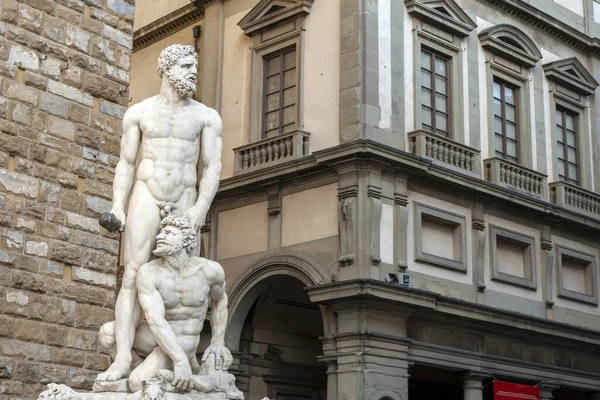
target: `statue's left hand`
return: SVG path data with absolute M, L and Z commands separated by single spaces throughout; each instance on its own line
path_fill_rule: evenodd
M 212 353 L 215 357 L 215 370 L 222 370 L 226 371 L 232 363 L 233 359 L 231 352 L 223 345 L 210 345 L 204 352 L 201 362 L 205 362 Z
M 199 211 L 196 207 L 191 208 L 185 212 L 184 217 L 190 220 L 193 225 L 194 229 L 197 231 L 204 225 L 206 217 L 206 213 L 203 213 Z

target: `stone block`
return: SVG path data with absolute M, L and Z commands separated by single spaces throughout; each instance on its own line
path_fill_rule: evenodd
M 17 379 L 23 382 L 35 383 L 39 381 L 39 363 L 35 362 L 20 360 L 15 360 L 14 367 L 12 375 L 14 379 Z
M 91 55 L 94 57 L 112 64 L 114 64 L 116 60 L 116 55 L 117 47 L 115 43 L 103 38 L 98 37 L 91 40 Z
M 38 192 L 38 180 L 30 177 L 0 169 L 0 184 L 5 190 L 14 194 L 26 196 L 30 198 L 37 198 Z
M 11 286 L 16 290 L 26 290 L 34 292 L 43 293 L 46 289 L 46 284 L 51 282 L 47 279 L 49 278 L 40 275 L 18 270 L 12 270 L 11 273 Z
M 2 8 L 0 8 L 0 20 L 15 24 L 17 23 L 18 17 L 19 3 L 15 0 L 3 0 Z
M 86 268 L 74 267 L 73 270 L 73 280 L 78 281 L 85 282 L 93 285 L 106 287 L 111 288 L 116 288 L 116 277 L 113 275 L 105 274 L 100 272 L 84 269 Z
M 34 294 L 30 296 L 29 311 L 29 317 L 33 319 L 40 320 L 47 322 L 64 325 L 68 325 L 72 326 L 74 324 L 77 302 L 60 298 Z
M 110 211 L 112 204 L 110 201 L 97 197 L 89 196 L 86 199 L 86 203 L 88 215 L 99 216 L 105 212 Z
M 11 214 L 0 212 L 0 226 L 10 227 L 12 226 L 13 218 Z
M 114 320 L 114 310 L 104 307 L 100 307 L 92 305 L 82 304 L 77 304 L 75 322 L 75 327 L 97 330 L 105 323 Z
M 99 196 L 108 199 L 112 199 L 112 185 L 103 184 L 97 181 L 88 181 L 86 184 L 85 193 L 90 195 Z
M 48 253 L 48 247 L 47 243 L 43 242 L 38 242 L 30 241 L 26 243 L 25 250 L 25 254 L 41 257 L 47 257 Z
M 134 6 L 130 4 L 123 0 L 108 0 L 107 5 L 110 10 L 116 13 L 120 16 L 125 16 L 134 17 L 134 10 L 135 10 Z
M 63 82 L 68 85 L 75 88 L 80 88 L 81 86 L 83 74 L 83 70 L 76 66 L 71 65 L 69 68 L 63 70 Z
M 111 290 L 96 286 L 89 285 L 83 282 L 62 280 L 64 281 L 59 281 L 56 286 L 60 286 L 60 293 L 62 297 L 69 299 L 77 300 L 78 303 L 85 303 L 103 306 L 112 306 L 114 302 L 114 290 Z
M 7 315 L 0 314 L 0 336 L 8 337 L 12 337 L 13 331 L 14 318 Z
M 81 68 L 89 73 L 96 74 L 100 73 L 102 69 L 101 65 L 101 61 L 87 56 L 75 50 L 70 50 L 69 55 L 70 59 L 74 65 Z
M 12 373 L 14 366 L 14 360 L 11 359 L 6 357 L 0 357 L 0 379 L 4 380 L 9 379 L 12 377 Z
M 131 50 L 122 48 L 119 48 L 117 52 L 117 65 L 118 67 L 123 69 L 129 71 L 131 66 Z
M 26 203 L 25 211 L 24 214 L 31 217 L 38 219 L 45 219 L 45 213 L 46 209 L 45 205 L 38 202 L 37 202 L 30 201 Z
M 90 247 L 97 250 L 102 250 L 110 253 L 114 255 L 118 255 L 119 246 L 119 242 L 117 240 L 113 240 L 101 237 L 102 236 L 93 235 L 81 232 L 78 237 L 77 244 L 83 246 Z
M 96 354 L 86 353 L 84 360 L 84 368 L 89 370 L 100 371 L 106 371 L 111 364 L 111 360 L 109 356 L 104 354 Z
M 55 4 L 53 1 L 49 0 L 27 0 L 23 2 L 34 8 L 48 14 L 53 15 L 55 10 Z
M 23 246 L 24 236 L 21 232 L 9 229 L 3 229 L 2 232 L 2 242 L 1 242 L 3 246 L 9 249 L 22 249 Z
M 16 227 L 26 233 L 33 233 L 35 230 L 35 221 L 27 218 L 19 217 L 16 222 Z
M 93 392 L 118 392 L 116 393 L 124 392 L 129 392 L 128 383 L 128 379 L 121 379 L 113 382 L 98 382 L 94 383 L 93 388 Z
M 94 179 L 95 170 L 95 166 L 94 164 L 80 158 L 74 157 L 70 157 L 69 160 L 68 171 L 82 177 L 90 178 Z
M 68 365 L 71 366 L 82 367 L 84 363 L 85 352 L 79 350 L 68 348 L 54 348 L 52 356 L 52 362 L 56 364 Z
M 46 325 L 43 323 L 25 319 L 15 319 L 14 333 L 13 334 L 15 339 L 31 342 L 43 343 L 45 339 L 46 333 Z
M 4 301 L 3 313 L 22 316 L 28 316 L 29 293 L 23 291 L 12 289 L 6 289 Z
M 43 163 L 46 157 L 47 150 L 48 149 L 44 147 L 35 143 L 31 143 L 29 147 L 29 159 L 33 161 L 35 161 L 39 163 Z
M 50 362 L 52 358 L 52 347 L 46 345 L 33 343 L 29 343 L 29 349 L 28 351 L 27 360 L 42 362 Z
M 67 25 L 66 32 L 66 45 L 81 51 L 85 53 L 89 53 L 91 35 L 87 32 L 83 30 L 72 25 Z M 76 17 L 79 19 L 79 16 Z
M 3 338 L 0 338 L 0 355 L 7 356 L 13 358 L 17 358 L 24 359 L 27 357 L 29 350 L 29 345 L 26 343 L 21 341 Z
M 93 97 L 89 94 L 77 89 L 59 82 L 52 80 L 48 81 L 48 90 L 53 93 L 84 105 L 89 107 L 93 107 Z
M 105 101 L 101 101 L 100 108 L 100 112 L 104 114 L 122 119 L 125 113 L 125 107 L 121 106 L 117 104 L 111 103 Z
M 75 329 L 69 329 L 66 340 L 66 346 L 82 350 L 91 350 L 95 351 L 97 348 L 97 333 L 83 330 Z
M 129 79 L 129 72 L 113 66 L 106 64 L 103 67 L 103 71 L 102 76 L 106 78 L 110 79 L 124 85 L 129 85 L 130 80 Z
M 33 113 L 33 109 L 30 107 L 20 103 L 9 101 L 8 106 L 8 115 L 10 120 L 24 125 L 30 125 Z
M 74 190 L 67 189 L 63 189 L 61 195 L 60 206 L 63 210 L 77 213 L 80 211 L 82 194 Z
M 43 201 L 50 204 L 58 204 L 59 200 L 59 195 L 61 190 L 61 186 L 57 184 L 45 181 L 40 181 L 40 189 L 39 200 Z
M 47 275 L 54 276 L 60 278 L 62 278 L 64 274 L 64 265 L 61 263 L 50 261 L 45 262 L 47 263 L 42 264 L 40 271 L 42 273 Z
M 40 108 L 45 111 L 51 114 L 59 116 L 66 117 L 67 104 L 66 100 L 58 96 L 54 95 L 50 93 L 43 93 L 41 96 Z
M 120 138 L 110 135 L 104 134 L 102 138 L 102 142 L 100 148 L 102 152 L 115 156 L 119 156 L 120 152 Z
M 121 32 L 114 28 L 108 25 L 104 25 L 103 32 L 103 36 L 108 39 L 115 42 L 120 45 L 128 49 L 132 49 L 133 43 L 132 36 L 128 34 Z
M 86 16 L 85 16 L 81 19 L 83 20 L 82 27 L 92 33 L 96 35 L 102 36 L 103 32 L 104 25 L 101 21 L 95 20 Z
M 81 261 L 82 257 L 82 252 L 81 247 L 70 244 L 64 242 L 56 241 L 52 241 L 50 245 L 50 251 L 49 258 L 53 260 L 67 264 L 74 264 L 79 265 Z
M 15 263 L 19 268 L 30 272 L 39 273 L 39 262 L 37 258 L 23 255 L 18 255 Z
M 67 378 L 68 367 L 51 364 L 40 364 L 40 382 L 45 384 L 59 382 L 65 382 Z
M 34 88 L 14 82 L 10 83 L 6 94 L 8 98 L 15 99 L 27 103 L 31 105 L 36 106 L 38 101 L 38 91 Z
M 83 266 L 88 269 L 110 274 L 115 274 L 117 270 L 118 262 L 118 257 L 105 253 L 105 252 L 88 249 L 86 249 L 84 255 L 83 262 Z
M 52 57 L 46 57 L 41 64 L 41 72 L 48 77 L 55 79 L 59 79 L 60 77 L 62 64 L 60 60 Z
M 65 45 L 66 32 L 67 24 L 59 19 L 53 17 L 47 16 L 42 34 L 44 38 L 51 39 L 49 40 Z
M 70 120 L 87 125 L 89 125 L 90 121 L 91 110 L 89 108 L 73 103 L 69 103 L 67 109 L 67 118 Z M 85 128 L 80 126 L 77 128 Z
M 87 217 L 77 214 L 71 212 L 67 212 L 67 226 L 87 231 L 93 233 L 100 233 L 100 226 L 98 220 L 93 218 Z
M 44 13 L 40 11 L 26 5 L 22 5 L 19 10 L 18 24 L 25 29 L 37 33 L 41 33 L 43 28 L 44 18 Z
M 114 102 L 118 102 L 120 97 L 121 85 L 117 83 L 102 77 L 96 75 L 90 74 L 86 74 L 83 78 L 82 85 L 82 89 L 88 92 L 92 95 L 98 97 Z
M 109 13 L 97 8 L 91 8 L 90 13 L 90 17 L 93 19 L 100 21 L 109 25 L 115 28 L 117 28 L 119 22 L 119 18 Z
M 62 347 L 65 345 L 68 331 L 68 328 L 62 326 L 49 324 L 47 327 L 46 336 L 46 344 L 51 345 Z
M 101 147 L 102 141 L 102 132 L 88 127 L 83 126 L 79 126 L 77 130 L 77 143 L 83 146 L 90 147 L 97 149 Z

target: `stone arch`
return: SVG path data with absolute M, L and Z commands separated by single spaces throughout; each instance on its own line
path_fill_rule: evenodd
M 374 392 L 372 396 L 371 396 L 373 400 L 406 400 L 402 395 L 388 390 L 385 390 L 381 391 Z
M 498 24 L 481 31 L 478 36 L 483 47 L 521 65 L 528 67 L 533 67 L 542 57 L 541 51 L 529 36 L 520 29 L 512 25 L 506 24 Z
M 306 257 L 296 254 L 285 253 L 285 254 L 270 255 L 260 260 L 247 269 L 236 281 L 229 292 L 229 315 L 228 328 L 226 334 L 226 346 L 233 351 L 239 350 L 240 339 L 244 322 L 253 304 L 264 290 L 271 284 L 269 278 L 283 275 L 295 278 L 307 286 L 311 286 L 326 283 L 326 276 L 316 268 L 313 262 Z M 327 313 L 320 306 L 324 329 L 327 325 Z

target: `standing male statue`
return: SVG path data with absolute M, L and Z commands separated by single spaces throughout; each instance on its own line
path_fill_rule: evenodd
M 216 193 L 220 179 L 222 142 L 221 136 L 222 122 L 217 112 L 190 98 L 195 93 L 198 63 L 196 51 L 192 46 L 172 45 L 161 52 L 158 62 L 158 72 L 162 79 L 160 93 L 129 108 L 124 117 L 120 159 L 116 167 L 113 188 L 113 205 L 111 211 L 101 217 L 101 224 L 109 230 L 124 230 L 124 259 L 125 269 L 121 287 L 115 306 L 114 338 L 116 343 L 116 355 L 113 363 L 107 371 L 98 375 L 97 381 L 113 381 L 129 376 L 132 359 L 131 351 L 137 327 L 141 318 L 141 310 L 136 287 L 136 275 L 139 267 L 150 260 L 161 218 L 165 216 L 160 207 L 178 217 L 186 217 L 192 223 L 195 233 L 204 224 L 209 207 Z M 199 185 L 199 196 L 196 191 L 198 158 L 201 150 L 204 168 Z M 129 204 L 126 223 L 125 205 L 130 194 Z

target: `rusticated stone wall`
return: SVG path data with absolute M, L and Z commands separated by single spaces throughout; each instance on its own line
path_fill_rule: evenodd
M 97 220 L 99 214 L 109 209 L 113 175 L 119 152 L 120 123 L 128 101 L 128 88 L 132 41 L 134 0 L 0 0 L 0 398 L 35 398 L 48 382 L 61 382 L 79 389 L 90 389 L 97 372 L 109 366 L 109 357 L 99 353 L 97 335 L 98 326 L 112 318 L 116 291 L 119 237 L 99 227 Z

